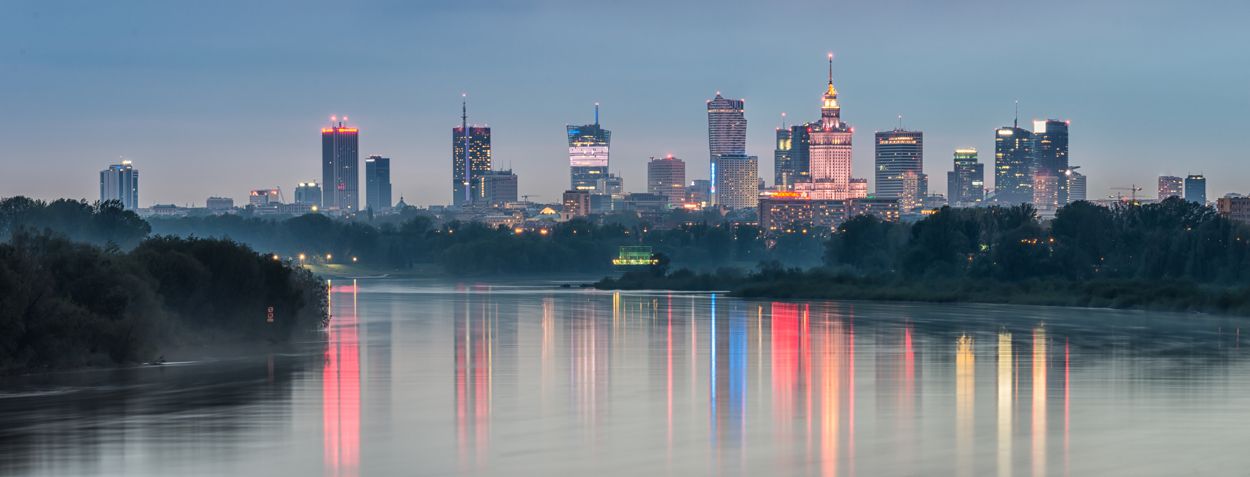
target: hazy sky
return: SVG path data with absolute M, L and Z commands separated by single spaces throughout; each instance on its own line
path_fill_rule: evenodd
M 747 102 L 749 152 L 760 157 L 761 176 L 772 182 L 772 136 L 783 110 L 793 122 L 818 119 L 828 51 L 835 51 L 835 82 L 841 94 L 843 117 L 855 127 L 854 174 L 871 179 L 873 130 L 891 129 L 901 113 L 906 127 L 925 131 L 925 168 L 933 191 L 943 193 L 954 147 L 976 146 L 992 182 L 993 128 L 1011 123 L 1013 100 L 1019 99 L 1022 122 L 1041 117 L 1071 119 L 1071 163 L 1089 176 L 1090 198 L 1104 197 L 1115 187 L 1138 183 L 1153 197 L 1158 174 L 1206 173 L 1211 197 L 1250 190 L 1250 27 L 1250 2 L 1238 1 L 784 1 L 436 1 L 334 2 L 176 1 L 56 2 L 9 0 L 0 21 L 0 112 L 8 118 L 0 133 L 0 196 L 98 198 L 98 171 L 124 155 L 141 170 L 141 203 L 202 204 L 210 194 L 244 199 L 251 188 L 281 186 L 290 200 L 296 182 L 320 178 L 320 129 L 332 114 L 347 115 L 360 130 L 360 154 L 391 156 L 394 193 L 417 205 L 450 202 L 450 128 L 458 122 L 460 93 L 468 92 L 471 122 L 492 126 L 495 168 L 512 167 L 520 177 L 521 193 L 552 201 L 569 185 L 564 124 L 591 122 L 594 102 L 602 103 L 601 122 L 613 132 L 611 165 L 632 192 L 644 190 L 646 158 L 671 153 L 686 160 L 689 178 L 707 177 L 706 101 L 718 90 Z

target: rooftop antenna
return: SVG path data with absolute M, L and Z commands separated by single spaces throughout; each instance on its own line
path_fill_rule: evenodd
M 828 81 L 831 86 L 833 84 L 832 77 L 832 67 L 833 53 L 829 51 L 828 55 Z
M 463 182 L 464 190 L 464 201 L 467 206 L 470 203 L 472 198 L 470 189 L 471 171 L 469 139 L 470 133 L 467 124 L 467 93 L 462 93 L 462 125 L 464 160 L 465 173 Z
M 1018 128 L 1018 107 L 1019 103 L 1018 99 L 1016 100 L 1015 101 L 1015 110 L 1013 122 L 1013 128 Z
M 903 115 L 899 114 L 897 118 L 898 118 L 898 130 L 903 130 Z
M 784 112 L 781 113 L 782 123 L 782 129 L 787 129 L 786 120 L 786 116 L 788 115 Z
M 595 104 L 594 102 L 595 112 L 595 125 L 598 126 L 599 124 L 599 104 L 597 101 Z

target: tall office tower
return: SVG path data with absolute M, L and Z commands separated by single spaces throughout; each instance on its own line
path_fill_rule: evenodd
M 294 193 L 294 199 L 296 204 L 305 205 L 311 205 L 320 208 L 322 205 L 322 190 L 320 185 L 315 182 L 311 181 L 298 183 Z
M 984 199 L 984 175 L 983 164 L 978 163 L 977 150 L 973 148 L 961 148 L 955 150 L 953 171 L 948 172 L 948 191 L 949 201 L 952 206 L 968 207 L 980 205 Z
M 923 197 L 921 190 L 921 177 L 915 170 L 904 170 L 899 177 L 899 190 L 897 195 L 890 197 L 877 197 L 880 198 L 897 198 L 902 212 L 910 212 L 919 206 Z
M 1087 200 L 1087 183 L 1085 175 L 1075 171 L 1073 167 L 1067 171 L 1066 177 L 1067 177 L 1066 183 L 1068 188 L 1070 202 L 1083 201 Z
M 344 126 L 345 116 L 342 121 L 322 129 L 323 175 L 323 207 L 328 210 L 349 213 L 357 212 L 359 208 L 359 185 L 358 170 L 359 166 L 358 145 L 358 129 Z M 337 119 L 332 117 L 332 122 Z
M 673 157 L 671 154 L 663 158 L 651 158 L 647 166 L 647 193 L 665 196 L 669 205 L 681 203 L 685 197 L 685 163 L 680 159 Z
M 139 171 L 133 168 L 131 161 L 124 160 L 119 164 L 113 164 L 100 172 L 100 201 L 117 200 L 125 210 L 136 210 L 139 206 Z
M 1046 171 L 1041 171 L 1034 174 L 1032 187 L 1033 193 L 1032 202 L 1039 213 L 1052 214 L 1062 205 L 1060 199 L 1060 184 L 1066 185 L 1066 181 L 1061 181 L 1059 176 L 1053 175 Z
M 1001 204 L 1014 205 L 1031 202 L 1032 198 L 1033 171 L 1032 173 L 1033 157 L 1032 149 L 1033 143 L 1032 133 L 1026 129 L 1018 128 L 1018 118 L 1012 126 L 997 128 L 995 136 L 995 201 Z
M 465 207 L 472 206 L 476 200 L 482 196 L 480 176 L 492 169 L 491 130 L 488 126 L 470 126 L 467 122 L 467 106 L 462 102 L 462 124 L 452 130 L 453 205 Z
M 796 189 L 805 192 L 810 199 L 829 200 L 841 200 L 851 198 L 851 189 L 852 127 L 841 120 L 838 93 L 832 81 L 832 54 L 830 54 L 828 84 L 822 99 L 821 120 L 819 124 L 813 126 L 810 132 L 809 159 L 810 183 L 796 183 Z
M 790 129 L 790 152 L 789 156 L 793 171 L 793 177 L 791 183 L 791 189 L 795 183 L 810 182 L 810 134 L 814 124 L 793 125 Z
M 875 196 L 879 198 L 896 198 L 901 197 L 903 185 L 903 174 L 908 171 L 912 171 L 919 175 L 923 174 L 923 133 L 919 131 L 908 131 L 901 129 L 875 133 Z
M 1046 120 L 1034 120 L 1033 135 L 1034 141 L 1033 148 L 1033 174 L 1044 174 L 1058 178 L 1062 177 L 1069 167 L 1069 150 L 1068 146 L 1069 122 L 1058 120 L 1050 119 Z M 1059 181 L 1057 204 L 1063 205 L 1069 202 L 1066 181 Z
M 392 185 L 390 179 L 390 158 L 373 155 L 365 158 L 366 188 L 366 208 L 378 212 L 389 210 L 392 205 Z
M 708 128 L 710 159 L 709 163 L 710 167 L 709 176 L 712 182 L 711 186 L 712 204 L 715 204 L 716 189 L 720 186 L 716 182 L 717 173 L 716 168 L 716 157 L 723 155 L 746 155 L 746 131 L 747 123 L 744 113 L 744 100 L 733 100 L 724 98 L 719 91 L 715 97 L 707 102 Z
M 599 105 L 595 103 L 595 120 L 593 124 L 577 126 L 569 124 L 566 128 L 568 138 L 571 184 L 571 190 L 585 190 L 594 193 L 600 193 L 596 189 L 597 181 L 608 174 L 609 162 L 609 150 L 611 135 L 610 131 L 602 128 L 599 123 Z
M 777 190 L 787 190 L 792 189 L 795 176 L 795 172 L 792 156 L 792 151 L 791 130 L 785 127 L 783 122 L 783 127 L 776 129 L 775 134 L 774 167 L 774 185 Z
M 516 202 L 518 198 L 518 176 L 511 170 L 494 170 L 485 172 L 480 178 L 482 182 L 481 189 L 484 191 L 483 198 L 486 204 L 492 207 L 501 207 L 510 202 Z
M 758 206 L 758 160 L 756 156 L 749 156 L 742 154 L 721 154 L 713 157 L 712 168 L 714 172 L 711 203 L 731 209 L 754 208 Z
M 1158 176 L 1158 199 L 1161 201 L 1170 197 L 1182 197 L 1184 192 L 1183 187 L 1183 179 L 1175 176 Z
M 1184 199 L 1191 202 L 1195 202 L 1199 204 L 1206 204 L 1206 179 L 1202 174 L 1196 175 L 1188 175 L 1184 182 Z

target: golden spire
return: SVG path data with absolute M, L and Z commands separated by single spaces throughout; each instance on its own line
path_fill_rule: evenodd
M 837 95 L 837 91 L 833 84 L 832 75 L 832 67 L 833 53 L 829 51 L 828 56 L 828 84 L 827 89 L 825 95 L 826 98 L 836 99 Z

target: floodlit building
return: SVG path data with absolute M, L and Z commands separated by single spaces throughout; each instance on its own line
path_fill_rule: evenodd
M 599 107 L 596 102 L 595 109 L 595 120 L 593 124 L 583 125 L 566 125 L 569 153 L 571 190 L 585 190 L 594 193 L 606 193 L 597 189 L 599 181 L 608 175 L 611 131 L 602 128 L 599 123 Z
M 1184 181 L 1181 177 L 1173 176 L 1158 176 L 1158 199 L 1161 201 L 1170 197 L 1183 197 L 1184 192 L 1183 185 Z
M 839 200 L 852 198 L 851 185 L 851 166 L 853 129 L 841 119 L 837 92 L 832 80 L 832 55 L 830 55 L 828 83 L 822 101 L 820 123 L 810 131 L 809 156 L 810 182 L 796 183 L 795 190 L 802 192 L 812 199 L 829 200 Z
M 249 194 L 249 205 L 256 207 L 262 207 L 270 205 L 276 205 L 282 203 L 281 193 L 280 189 L 274 188 L 268 189 L 259 189 L 251 190 Z
M 104 202 L 112 200 L 118 201 L 125 210 L 137 210 L 139 206 L 139 171 L 133 167 L 131 161 L 125 160 L 118 164 L 113 164 L 100 172 L 100 201 Z
M 358 128 L 344 126 L 345 117 L 340 121 L 328 128 L 322 128 L 322 182 L 324 186 L 322 203 L 325 209 L 342 213 L 353 213 L 359 211 L 359 181 Z
M 492 170 L 491 129 L 486 126 L 470 126 L 467 122 L 467 107 L 462 103 L 462 124 L 452 130 L 452 140 L 453 206 L 470 207 L 482 196 L 480 177 Z
M 971 207 L 981 205 L 984 200 L 984 173 L 983 164 L 978 162 L 978 151 L 973 148 L 961 148 L 955 150 L 953 170 L 948 172 L 947 190 L 950 204 L 959 207 Z
M 806 233 L 821 234 L 830 232 L 846 220 L 846 200 L 814 200 L 803 197 L 798 192 L 782 191 L 759 199 L 758 212 L 760 228 L 767 234 L 790 233 Z
M 753 208 L 757 206 L 759 190 L 758 183 L 758 160 L 756 156 L 749 156 L 741 154 L 715 155 L 712 163 L 713 179 L 711 193 L 712 204 L 732 209 Z

